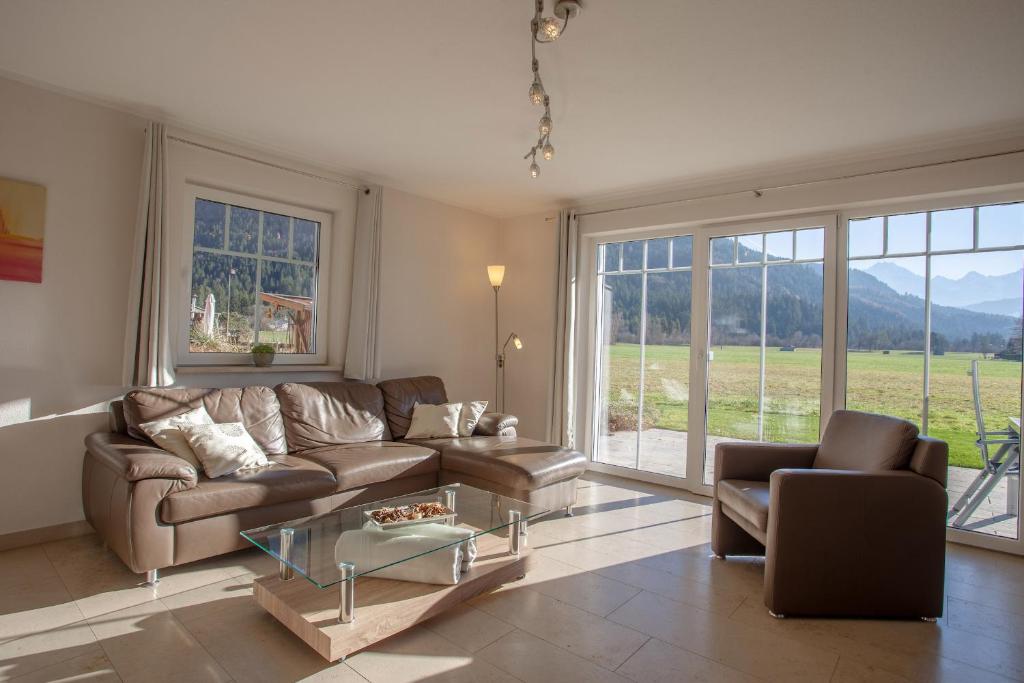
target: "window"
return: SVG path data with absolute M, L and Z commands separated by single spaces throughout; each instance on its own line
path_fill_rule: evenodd
M 184 357 L 194 363 L 247 364 L 253 344 L 270 344 L 277 354 L 276 362 L 322 363 L 325 359 L 324 340 L 318 324 L 324 307 L 324 273 L 321 267 L 321 254 L 326 252 L 329 216 L 298 207 L 197 187 L 190 194 L 189 284 Z
M 1021 405 L 1021 326 L 1024 304 L 1024 202 L 854 218 L 848 222 L 848 284 L 846 404 L 849 408 L 901 416 L 921 426 L 921 431 L 949 443 L 949 525 L 984 534 L 1016 538 L 1018 534 L 1015 470 L 1004 478 L 978 479 L 984 464 L 977 442 L 980 418 L 986 431 L 1005 433 L 992 439 L 1019 440 Z M 1019 445 L 995 443 L 989 445 L 992 457 L 1004 450 L 1019 449 Z

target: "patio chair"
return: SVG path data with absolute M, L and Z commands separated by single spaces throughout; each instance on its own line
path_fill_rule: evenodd
M 1003 479 L 1007 478 L 1008 485 L 1006 509 L 1008 515 L 1018 515 L 1020 464 L 1020 434 L 1010 429 L 993 431 L 986 428 L 983 413 L 980 389 L 979 362 L 973 359 L 971 366 L 972 388 L 978 438 L 975 443 L 979 450 L 982 460 L 982 468 L 968 487 L 948 512 L 947 519 L 952 519 L 952 527 L 962 527 Z M 998 446 L 994 455 L 989 452 L 991 446 Z

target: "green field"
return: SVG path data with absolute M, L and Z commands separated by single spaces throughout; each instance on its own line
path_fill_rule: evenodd
M 821 351 L 808 348 L 786 353 L 770 347 L 766 353 L 766 393 L 764 440 L 812 442 L 818 438 Z M 895 351 L 885 355 L 881 352 L 849 352 L 848 357 L 848 408 L 902 416 L 920 425 L 923 377 L 923 354 Z M 950 443 L 950 464 L 980 469 L 981 463 L 976 440 L 969 361 L 982 358 L 980 353 L 949 353 L 933 357 L 930 366 L 929 434 Z M 759 353 L 758 347 L 715 347 L 709 373 L 708 435 L 754 440 L 757 436 Z M 686 431 L 689 381 L 689 347 L 648 345 L 646 350 L 644 426 Z M 614 429 L 635 429 L 641 347 L 635 344 L 614 344 L 607 348 L 610 409 Z M 1021 363 L 1001 360 L 981 361 L 981 392 L 988 429 L 1004 429 L 1011 416 L 1020 415 Z

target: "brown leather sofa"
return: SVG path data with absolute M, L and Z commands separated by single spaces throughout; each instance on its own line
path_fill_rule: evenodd
M 716 445 L 711 549 L 720 559 L 730 555 L 765 555 L 765 603 L 773 616 L 920 617 L 930 621 L 942 615 L 944 582 L 947 443 L 920 435 L 912 423 L 892 417 L 843 410 L 833 413 L 820 444 L 792 445 L 749 443 L 723 443 Z
M 159 570 L 247 547 L 239 531 L 430 488 L 446 483 L 460 482 L 571 512 L 575 499 L 575 481 L 585 469 L 586 457 L 576 451 L 517 437 L 515 416 L 486 412 L 470 438 L 403 441 L 415 403 L 447 403 L 443 382 L 434 376 L 391 380 L 375 385 L 352 382 L 296 384 L 219 389 L 178 388 L 133 390 L 112 406 L 112 431 L 88 435 L 83 468 L 83 499 L 86 518 L 105 542 L 135 572 L 146 572 L 148 581 L 155 581 Z M 272 466 L 210 479 L 198 473 L 190 463 L 155 446 L 139 429 L 141 423 L 186 412 L 202 404 L 216 422 L 242 422 L 271 460 Z

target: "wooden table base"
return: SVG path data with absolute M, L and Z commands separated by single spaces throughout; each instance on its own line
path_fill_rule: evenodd
M 457 585 L 445 586 L 374 578 L 370 575 L 355 580 L 355 620 L 348 624 L 338 623 L 339 585 L 322 590 L 300 576 L 284 582 L 277 574 L 256 579 L 253 586 L 256 601 L 289 629 L 329 661 L 336 661 L 434 616 L 483 592 L 525 576 L 529 552 L 524 546 L 518 556 L 509 555 L 507 538 L 490 535 L 477 538 L 478 557 L 470 571 L 465 573 Z

